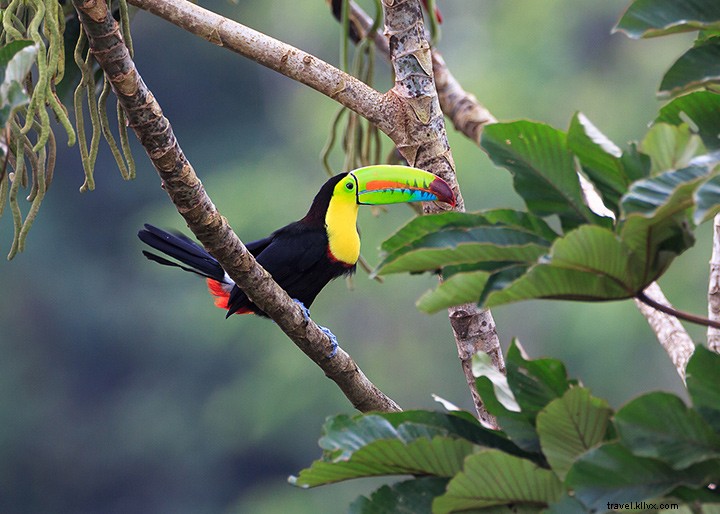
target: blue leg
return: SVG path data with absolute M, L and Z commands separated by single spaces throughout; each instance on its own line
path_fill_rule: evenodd
M 321 331 L 327 335 L 331 342 L 332 349 L 330 354 L 326 357 L 329 359 L 333 358 L 337 354 L 338 344 L 337 338 L 328 328 L 318 325 Z M 306 321 L 310 319 L 310 310 L 300 301 L 294 298 L 294 300 L 301 308 L 305 317 Z

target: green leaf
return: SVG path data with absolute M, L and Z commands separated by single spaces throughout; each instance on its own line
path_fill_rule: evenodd
M 476 379 L 476 388 L 488 412 L 497 418 L 498 423 L 502 426 L 503 431 L 511 441 L 526 452 L 535 453 L 539 453 L 540 449 L 539 440 L 533 422 L 533 416 L 527 413 L 517 411 L 511 407 L 505 405 L 496 397 L 493 383 L 487 376 L 481 376 Z
M 349 514 L 432 514 L 432 502 L 435 497 L 444 493 L 448 480 L 444 478 L 428 477 L 421 477 L 415 479 L 399 482 L 390 486 L 386 485 L 379 488 L 369 498 L 361 496 L 351 504 L 348 510 Z
M 450 307 L 467 303 L 475 303 L 484 289 L 492 273 L 482 270 L 455 273 L 449 278 L 444 280 L 436 289 L 427 292 L 419 298 L 416 305 L 419 310 L 429 313 L 434 313 Z
M 363 477 L 391 475 L 432 475 L 442 477 L 452 477 L 462 469 L 464 458 L 477 448 L 467 440 L 436 436 L 431 439 L 419 438 L 407 443 L 397 439 L 387 439 L 377 440 L 358 449 L 348 459 L 317 460 L 309 468 L 302 470 L 298 476 L 291 479 L 291 484 L 303 487 L 310 487 Z
M 645 286 L 656 279 L 667 267 L 672 259 L 694 244 L 693 234 L 687 225 L 685 211 L 693 205 L 693 193 L 706 180 L 714 174 L 707 166 L 691 166 L 679 170 L 667 172 L 657 176 L 634 183 L 620 204 L 627 217 L 620 225 L 620 235 L 624 244 L 636 254 L 638 260 L 643 263 L 644 272 L 640 278 Z
M 662 98 L 672 97 L 714 84 L 720 83 L 720 38 L 713 38 L 702 44 L 691 48 L 676 61 L 665 74 L 661 83 L 658 95 Z
M 568 147 L 579 159 L 583 169 L 591 182 L 595 185 L 605 205 L 617 214 L 620 197 L 627 191 L 630 181 L 626 173 L 621 159 L 622 151 L 608 138 L 597 129 L 584 114 L 578 112 L 574 115 L 569 128 L 567 138 Z
M 571 383 L 568 378 L 566 369 L 563 363 L 556 359 L 545 358 L 535 359 L 526 359 L 523 355 L 519 342 L 515 339 L 508 350 L 506 358 L 507 376 L 508 383 L 518 404 L 523 412 L 531 415 L 533 419 L 551 401 L 564 395 Z
M 720 354 L 715 353 L 704 347 L 698 346 L 691 358 L 686 369 L 688 390 L 694 407 L 713 428 L 716 433 L 720 433 Z
M 697 0 L 690 2 L 671 0 L 635 0 L 628 8 L 613 31 L 621 31 L 631 38 L 646 38 L 681 32 L 700 30 L 715 30 L 720 29 L 720 5 L 714 0 Z
M 0 68 L 3 74 L 0 77 L 3 81 L 5 77 L 5 70 L 12 59 L 22 49 L 32 46 L 34 43 L 30 40 L 17 40 L 0 47 Z M 19 80 L 16 75 L 9 80 Z M 19 79 L 25 78 L 23 74 Z
M 713 475 L 713 468 L 717 472 L 717 463 L 713 462 L 703 463 L 684 470 L 677 471 L 661 461 L 634 455 L 626 448 L 618 443 L 603 445 L 591 450 L 579 457 L 566 476 L 565 485 L 575 491 L 575 497 L 589 509 L 605 511 L 609 509 L 607 503 L 616 504 L 635 502 L 658 497 L 682 485 L 697 487 L 707 484 Z
M 695 192 L 693 196 L 693 200 L 696 207 L 693 216 L 693 220 L 696 225 L 700 224 L 711 219 L 720 212 L 720 175 L 715 175 L 701 185 Z
M 543 298 L 550 299 L 599 300 L 621 299 L 632 297 L 647 285 L 643 280 L 643 263 L 633 251 L 611 231 L 598 226 L 586 225 L 570 232 L 566 236 L 555 241 L 550 251 L 550 257 L 531 267 L 527 273 L 503 290 L 491 293 L 485 303 L 487 307 L 495 306 L 522 300 Z
M 548 248 L 545 241 L 533 234 L 507 227 L 486 225 L 467 229 L 443 229 L 422 238 L 388 256 L 378 267 L 377 273 L 384 274 L 409 271 L 414 272 L 436 270 L 445 265 L 477 262 L 482 261 L 508 261 L 531 262 L 546 252 Z
M 436 498 L 433 503 L 433 513 L 440 514 L 501 505 L 535 506 L 539 504 L 545 506 L 558 500 L 562 493 L 562 484 L 552 472 L 542 468 L 527 460 L 508 455 L 496 450 L 486 450 L 470 456 L 465 461 L 463 471 L 450 480 L 445 494 Z
M 537 429 L 542 450 L 552 469 L 563 480 L 574 462 L 580 455 L 602 442 L 605 436 L 612 411 L 605 400 L 592 397 L 588 389 L 580 387 L 576 387 L 568 390 L 563 397 L 552 401 L 537 417 Z
M 416 272 L 434 270 L 447 265 L 491 261 L 510 261 L 531 262 L 544 253 L 557 235 L 540 219 L 532 215 L 504 209 L 479 214 L 451 213 L 423 216 L 410 221 L 382 245 L 384 256 L 375 273 L 382 274 L 405 271 Z
M 0 102 L 0 127 L 4 127 L 12 116 L 15 110 L 29 102 L 29 97 L 23 86 L 24 80 L 36 59 L 38 48 L 31 41 L 19 40 L 8 44 L 0 49 Z
M 482 262 L 472 265 L 447 266 L 443 270 L 443 280 L 436 289 L 426 292 L 417 302 L 417 308 L 424 312 L 433 313 L 446 308 L 467 303 L 482 303 L 488 294 L 496 290 L 503 289 L 526 272 L 529 264 L 508 263 Z
M 494 163 L 509 170 L 513 176 L 515 189 L 524 200 L 529 210 L 541 216 L 558 215 L 564 228 L 572 228 L 584 223 L 603 224 L 607 223 L 586 206 L 577 175 L 572 154 L 567 146 L 565 133 L 545 124 L 527 121 L 517 121 L 509 123 L 498 123 L 487 126 L 482 135 L 482 145 Z
M 706 152 L 701 139 L 698 135 L 691 132 L 688 124 L 673 125 L 666 123 L 655 123 L 647 133 L 642 143 L 642 149 L 644 153 L 650 156 L 652 163 L 652 173 L 656 175 L 669 170 L 676 170 L 689 166 L 693 157 Z
M 708 151 L 715 151 L 720 150 L 720 139 L 718 135 L 720 131 L 720 95 L 705 91 L 700 91 L 678 97 L 663 107 L 654 122 L 659 123 L 663 122 L 678 125 L 682 123 L 687 123 L 695 133 L 699 135 Z
M 616 426 L 622 443 L 636 455 L 660 459 L 676 469 L 682 469 L 702 461 L 720 457 L 720 438 L 698 413 L 686 406 L 679 397 L 663 392 L 654 392 L 642 396 L 632 401 L 619 410 L 614 417 Z
M 486 377 L 492 384 L 493 390 L 492 397 L 498 401 L 509 410 L 519 412 L 520 408 L 508 383 L 506 374 L 501 372 L 493 365 L 491 357 L 487 353 L 479 352 L 472 356 L 472 373 L 475 378 Z M 512 345 L 516 344 L 514 340 Z

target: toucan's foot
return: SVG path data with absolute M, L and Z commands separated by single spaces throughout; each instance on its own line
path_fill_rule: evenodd
M 326 334 L 330 340 L 332 349 L 330 353 L 326 358 L 331 359 L 337 354 L 338 346 L 337 338 L 327 327 L 319 326 L 320 330 Z
M 327 357 L 329 359 L 333 358 L 337 353 L 338 345 L 337 338 L 328 328 L 318 325 L 319 329 L 328 336 L 330 340 L 332 349 L 330 353 Z M 294 300 L 300 307 L 302 311 L 306 321 L 310 321 L 310 310 L 300 301 L 294 298 Z
M 293 301 L 299 305 L 303 313 L 304 317 L 306 321 L 309 321 L 310 317 L 310 312 L 308 308 L 301 301 L 297 299 L 293 299 Z

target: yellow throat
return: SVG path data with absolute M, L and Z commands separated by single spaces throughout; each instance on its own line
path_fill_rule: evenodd
M 330 252 L 335 259 L 349 265 L 354 265 L 359 258 L 360 246 L 360 239 L 357 228 L 358 205 L 355 200 L 354 196 L 346 196 L 334 195 L 329 204 L 325 219 L 328 236 Z

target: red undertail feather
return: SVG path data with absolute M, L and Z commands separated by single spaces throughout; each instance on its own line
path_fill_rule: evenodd
M 227 310 L 229 301 L 230 292 L 225 290 L 222 283 L 218 281 L 211 279 L 207 279 L 206 281 L 210 292 L 215 298 L 214 302 L 217 307 Z
M 206 280 L 209 291 L 213 296 L 215 306 L 222 309 L 228 310 L 229 308 L 230 291 L 226 284 L 224 284 L 216 280 L 207 278 Z M 249 308 L 241 308 L 234 314 L 244 314 L 253 313 Z

